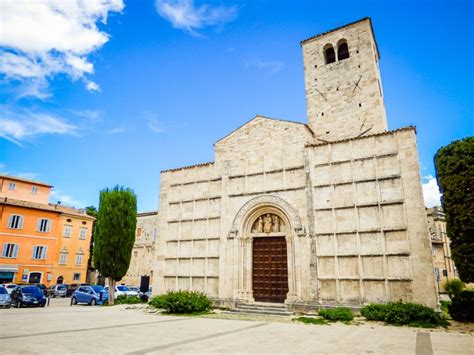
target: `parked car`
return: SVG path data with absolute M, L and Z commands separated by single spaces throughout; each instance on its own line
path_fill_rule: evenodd
M 100 305 L 107 301 L 108 297 L 108 292 L 104 288 L 104 287 L 99 285 L 95 285 L 91 286 L 87 285 L 88 286 L 79 286 L 73 293 L 71 297 L 71 305 L 74 305 L 78 303 L 86 303 L 92 305 Z
M 10 295 L 5 287 L 0 286 L 0 307 L 5 308 L 10 308 L 11 306 L 11 299 Z
M 67 285 L 67 290 L 66 297 L 67 297 L 71 296 L 76 289 L 81 286 L 86 286 L 89 284 L 85 283 L 72 283 L 74 284 Z
M 8 284 L 1 285 L 7 290 L 7 291 L 10 295 L 11 293 L 18 285 L 16 284 L 10 283 Z
M 48 287 L 46 296 L 47 295 L 49 297 L 66 297 L 67 291 L 67 286 L 63 284 L 58 284 L 56 285 L 55 285 Z
M 139 287 L 134 286 L 130 286 L 129 285 L 125 286 L 128 287 L 130 291 L 134 291 L 138 293 L 139 295 L 140 293 L 141 292 Z
M 38 286 L 34 285 L 22 285 L 16 287 L 11 294 L 12 305 L 13 305 L 19 308 L 23 306 L 39 306 L 44 307 L 46 303 L 46 297 L 43 292 Z
M 42 284 L 37 284 L 29 283 L 31 284 L 27 284 L 25 285 L 36 286 L 41 289 L 41 290 L 46 297 L 47 295 L 47 289 L 46 285 Z
M 134 296 L 139 297 L 139 293 L 135 291 L 130 290 L 127 286 L 121 285 L 117 285 L 119 286 L 115 286 L 115 298 L 121 296 L 125 296 L 130 297 Z M 106 286 L 105 289 L 108 293 L 109 289 L 109 286 Z

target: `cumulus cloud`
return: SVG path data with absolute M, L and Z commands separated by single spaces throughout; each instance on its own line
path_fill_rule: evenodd
M 40 112 L 36 112 L 29 110 L 21 110 L 11 111 L 0 106 L 0 137 L 16 144 L 22 147 L 22 141 L 29 140 L 41 135 L 48 134 L 76 134 L 79 128 L 69 123 L 61 117 L 46 113 Z
M 440 193 L 436 178 L 431 175 L 429 175 L 424 177 L 425 182 L 422 185 L 425 205 L 427 207 L 441 206 L 441 193 Z
M 56 0 L 28 1 L 24 0 L 2 0 L 0 22 L 2 33 L 0 37 L 0 74 L 8 80 L 16 80 L 29 83 L 33 88 L 22 96 L 35 96 L 41 98 L 48 97 L 43 92 L 46 86 L 47 80 L 57 74 L 66 74 L 74 80 L 83 79 L 89 91 L 100 91 L 99 86 L 86 77 L 94 72 L 94 68 L 89 59 L 89 55 L 104 45 L 109 39 L 109 35 L 97 27 L 98 22 L 106 24 L 109 13 L 122 11 L 124 7 L 123 0 L 70 0 L 66 1 Z
M 171 23 L 173 27 L 183 30 L 193 35 L 199 36 L 200 35 L 196 30 L 211 26 L 221 25 L 234 19 L 237 15 L 238 10 L 236 6 L 212 6 L 205 4 L 198 6 L 195 5 L 193 0 L 156 0 L 155 5 L 159 15 Z

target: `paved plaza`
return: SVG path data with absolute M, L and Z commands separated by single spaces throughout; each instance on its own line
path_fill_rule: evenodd
M 76 306 L 71 307 L 68 299 L 52 299 L 50 307 L 44 308 L 27 308 L 0 310 L 0 354 L 29 353 L 99 353 L 103 354 L 120 353 L 137 354 L 160 353 L 251 353 L 255 354 L 274 353 L 364 353 L 385 354 L 389 353 L 406 354 L 473 354 L 474 344 L 472 335 L 449 332 L 365 324 L 358 326 L 335 324 L 327 326 L 296 324 L 287 322 L 253 321 L 191 317 L 160 316 L 141 310 L 130 310 L 123 306 L 106 307 Z

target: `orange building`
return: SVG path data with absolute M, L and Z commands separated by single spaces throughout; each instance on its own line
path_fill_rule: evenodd
M 89 216 L 83 211 L 57 204 L 53 205 L 48 203 L 52 187 L 51 185 L 31 180 L 4 175 L 0 175 L 0 283 L 10 282 L 19 283 L 42 283 L 47 285 L 54 284 L 61 280 L 65 283 L 80 282 L 85 282 L 92 221 L 95 219 Z M 73 266 L 67 260 L 63 263 L 61 250 L 66 250 L 74 256 Z M 65 227 L 70 223 L 76 234 L 68 239 L 63 237 Z
M 54 267 L 53 279 L 55 283 L 85 283 L 87 274 L 87 264 L 89 257 L 90 242 L 94 218 L 87 215 L 85 211 L 63 206 L 57 206 L 61 213 L 59 220 L 59 230 Z

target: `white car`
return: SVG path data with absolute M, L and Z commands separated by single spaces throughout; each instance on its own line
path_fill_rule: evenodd
M 7 284 L 1 285 L 7 290 L 8 294 L 11 294 L 14 289 L 19 285 L 11 283 Z
M 139 297 L 139 293 L 135 291 L 130 290 L 127 286 L 122 285 L 119 285 L 115 286 L 115 298 L 122 296 L 132 297 L 134 296 Z M 108 293 L 109 291 L 109 286 L 106 286 L 105 289 Z

